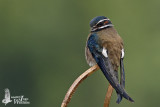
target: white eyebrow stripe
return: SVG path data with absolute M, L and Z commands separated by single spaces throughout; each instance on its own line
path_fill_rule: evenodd
M 121 52 L 121 58 L 124 58 L 124 53 L 125 55 L 124 50 L 125 49 L 122 49 Z
M 103 47 L 102 54 L 107 58 L 108 57 L 107 50 L 107 49 Z

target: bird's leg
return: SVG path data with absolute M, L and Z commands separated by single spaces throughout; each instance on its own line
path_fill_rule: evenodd
M 61 105 L 61 107 L 67 107 L 67 106 L 70 101 L 72 96 L 76 89 L 83 80 L 84 80 L 93 73 L 99 69 L 99 67 L 100 66 L 96 65 L 90 68 L 78 77 L 71 86 L 67 92 Z

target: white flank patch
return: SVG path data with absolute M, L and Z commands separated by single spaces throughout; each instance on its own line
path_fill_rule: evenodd
M 122 49 L 121 52 L 121 58 L 124 58 L 124 49 Z
M 103 47 L 102 54 L 106 57 L 108 57 L 107 50 L 107 49 Z

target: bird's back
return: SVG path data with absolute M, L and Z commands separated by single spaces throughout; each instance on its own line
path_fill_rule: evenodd
M 121 52 L 121 51 L 123 48 L 123 41 L 115 29 L 113 27 L 111 28 L 107 28 L 109 29 L 102 30 L 96 33 L 99 35 L 99 42 L 100 46 L 102 46 L 106 48 L 108 53 L 108 56 L 112 65 L 114 70 L 117 71 L 118 71 L 118 68 L 120 64 Z

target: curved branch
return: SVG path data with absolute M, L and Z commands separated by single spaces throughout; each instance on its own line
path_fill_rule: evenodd
M 108 88 L 105 99 L 104 103 L 104 107 L 109 107 L 110 102 L 113 90 L 113 87 L 109 84 Z
M 94 72 L 98 70 L 100 68 L 98 67 L 100 66 L 96 65 L 90 68 L 78 77 L 71 86 L 67 92 L 63 101 L 61 105 L 61 107 L 67 107 L 67 106 L 70 101 L 72 96 L 76 89 L 83 80 L 84 80 Z
M 81 82 L 84 80 L 93 73 L 99 69 L 98 65 L 96 65 L 90 68 L 78 77 L 71 86 L 67 92 L 63 101 L 61 105 L 61 107 L 67 107 L 67 106 L 70 101 L 73 94 Z M 110 100 L 112 95 L 113 89 L 113 87 L 109 84 L 105 99 L 104 103 L 104 107 L 109 107 Z

